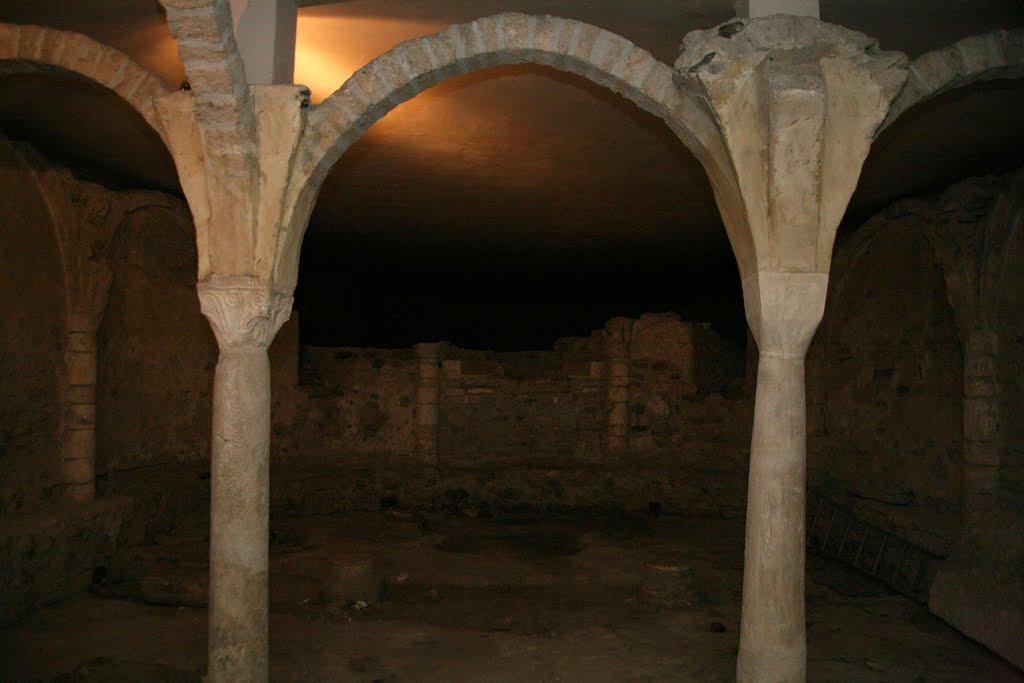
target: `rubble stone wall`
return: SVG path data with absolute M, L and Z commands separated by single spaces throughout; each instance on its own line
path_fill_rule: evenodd
M 34 177 L 11 146 L 4 140 L 0 140 L 0 514 L 31 506 L 44 498 L 59 481 L 60 449 L 59 438 L 65 304 L 63 268 L 53 225 Z

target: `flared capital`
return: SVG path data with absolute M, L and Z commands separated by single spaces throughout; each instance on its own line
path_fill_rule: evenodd
M 755 270 L 811 272 L 827 272 L 835 233 L 859 178 L 861 168 L 877 130 L 907 75 L 905 55 L 884 51 L 868 36 L 809 17 L 775 15 L 754 19 L 737 19 L 710 30 L 692 32 L 685 37 L 673 76 L 677 86 L 704 103 L 718 126 L 735 176 L 734 191 L 720 192 L 718 199 L 732 234 L 748 238 L 736 251 L 744 277 Z

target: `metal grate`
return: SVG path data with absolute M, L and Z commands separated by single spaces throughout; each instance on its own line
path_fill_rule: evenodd
M 824 556 L 837 560 L 881 581 L 899 592 L 920 603 L 927 603 L 929 585 L 934 574 L 934 563 L 937 558 L 929 552 L 857 517 L 854 513 L 819 494 L 809 491 L 807 501 L 808 514 L 807 537 L 808 548 Z

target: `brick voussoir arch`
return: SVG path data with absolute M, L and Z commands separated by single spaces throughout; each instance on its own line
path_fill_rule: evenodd
M 7 62 L 0 70 L 15 71 L 41 69 L 63 70 L 90 80 L 116 93 L 143 117 L 152 128 L 167 142 L 163 125 L 157 113 L 156 101 L 171 90 L 160 79 L 136 63 L 124 53 L 78 33 L 37 26 L 0 23 L 0 64 Z
M 449 27 L 435 34 L 406 41 L 364 66 L 311 112 L 297 153 L 292 181 L 296 214 L 280 240 L 279 281 L 294 279 L 303 231 L 322 181 L 344 152 L 374 123 L 402 102 L 448 78 L 498 65 L 529 63 L 544 65 L 587 78 L 626 97 L 645 110 L 661 117 L 705 167 L 713 185 L 730 182 L 719 161 L 725 158 L 718 130 L 706 110 L 678 91 L 673 82 L 671 68 L 621 36 L 585 23 L 559 17 L 505 13 Z
M 1001 30 L 962 39 L 950 46 L 921 55 L 910 64 L 910 75 L 905 86 L 894 101 L 887 119 L 879 129 L 879 133 L 910 108 L 943 93 L 979 82 L 1000 79 L 1014 79 L 1024 77 L 1024 28 Z

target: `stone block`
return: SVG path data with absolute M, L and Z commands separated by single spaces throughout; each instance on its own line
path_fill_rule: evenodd
M 991 376 L 972 377 L 964 375 L 964 396 L 968 398 L 992 398 L 996 396 L 997 391 L 995 381 Z
M 981 72 L 995 67 L 1002 66 L 1002 57 L 999 53 L 994 36 L 990 33 L 978 36 L 971 36 L 958 41 L 956 45 L 960 53 L 965 72 L 969 74 Z
M 88 332 L 76 332 L 72 331 L 67 334 L 67 351 L 78 353 L 95 353 L 96 349 L 96 337 L 94 333 Z
M 436 386 L 421 386 L 417 388 L 416 397 L 417 404 L 424 405 L 437 404 L 439 400 L 439 393 Z
M 537 17 L 518 13 L 501 14 L 497 19 L 500 30 L 500 35 L 506 49 L 510 51 L 521 52 L 532 49 L 534 34 L 537 22 Z
M 644 50 L 632 46 L 614 75 L 635 89 L 640 90 L 652 71 L 657 67 L 658 63 L 651 54 Z
M 18 56 L 18 40 L 20 28 L 17 25 L 0 25 L 0 59 L 10 59 Z
M 62 444 L 62 457 L 66 460 L 70 460 L 86 458 L 92 461 L 95 450 L 96 437 L 94 429 L 90 427 L 85 429 L 70 429 L 65 431 Z
M 966 398 L 963 405 L 964 413 L 964 435 L 965 439 L 977 441 L 992 441 L 998 436 L 999 426 L 999 411 L 998 402 L 990 398 Z
M 439 421 L 439 416 L 437 404 L 420 405 L 416 411 L 416 426 L 428 426 L 435 427 Z
M 69 459 L 65 458 L 62 463 L 62 475 L 66 483 L 73 484 L 83 484 L 91 482 L 95 479 L 95 461 L 91 458 L 85 458 Z
M 462 376 L 462 362 L 458 360 L 447 360 L 442 362 L 442 369 L 445 379 L 456 379 Z
M 964 68 L 958 51 L 954 48 L 949 48 L 927 53 L 914 61 L 911 66 L 911 70 L 915 77 L 925 85 L 928 91 L 934 92 L 946 86 L 958 76 L 962 75 Z
M 969 464 L 974 465 L 980 465 L 988 467 L 998 467 L 1000 460 L 1000 450 L 996 442 L 965 441 L 964 446 L 964 461 Z
M 92 429 L 95 427 L 96 413 L 96 408 L 94 404 L 84 403 L 86 404 L 70 404 L 68 411 L 68 421 L 67 426 L 73 430 L 79 430 Z

